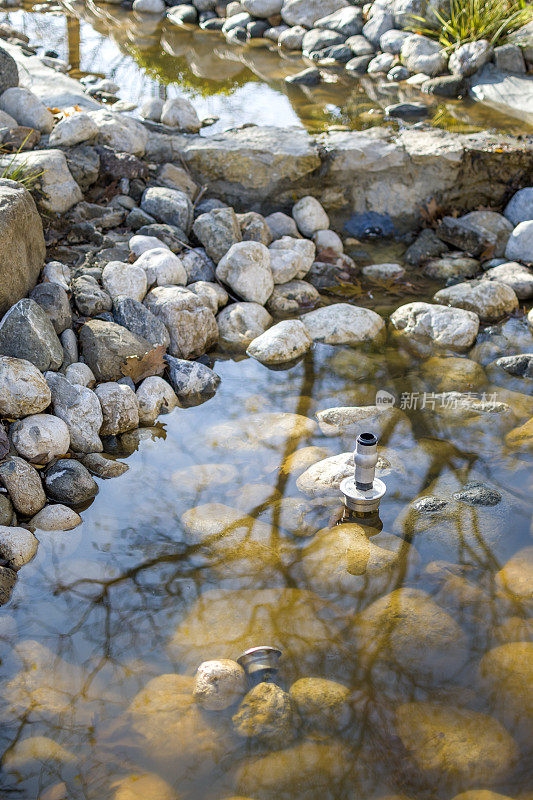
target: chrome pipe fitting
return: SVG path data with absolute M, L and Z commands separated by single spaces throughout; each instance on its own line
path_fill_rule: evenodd
M 255 683 L 265 682 L 273 679 L 277 673 L 279 668 L 279 660 L 282 654 L 280 650 L 274 647 L 273 646 L 259 646 L 248 649 L 237 658 L 237 662 L 242 666 L 247 676 Z
M 377 437 L 371 433 L 363 433 L 358 436 L 354 453 L 354 475 L 343 480 L 340 485 L 346 507 L 351 511 L 361 514 L 369 514 L 377 511 L 381 500 L 386 492 L 386 487 L 383 481 L 375 477 L 375 471 L 378 459 L 377 448 Z

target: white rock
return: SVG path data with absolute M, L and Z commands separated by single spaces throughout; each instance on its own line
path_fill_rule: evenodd
M 144 269 L 146 275 L 147 285 L 151 286 L 155 284 L 159 286 L 168 285 L 179 285 L 184 286 L 187 281 L 187 275 L 184 267 L 179 257 L 174 254 L 168 247 L 159 247 L 154 249 L 144 251 L 137 259 L 132 266 Z
M 72 384 L 92 388 L 96 382 L 95 376 L 89 366 L 82 362 L 75 362 L 66 367 L 64 374 L 66 379 Z
M 70 445 L 70 437 L 69 430 L 65 422 L 58 417 L 48 414 L 35 414 L 18 421 L 12 426 L 11 434 L 13 443 L 18 453 L 27 460 L 40 464 L 48 463 L 56 457 L 67 453 Z
M 283 4 L 283 0 L 241 0 L 241 3 L 245 10 L 254 17 L 265 19 L 280 14 Z
M 312 237 L 317 251 L 320 252 L 324 250 L 332 250 L 335 252 L 342 254 L 344 250 L 342 241 L 338 234 L 329 229 L 324 230 L 319 230 L 314 233 Z
M 270 254 L 268 249 L 261 243 L 249 241 L 235 243 L 217 265 L 216 272 L 217 278 L 226 284 L 245 300 L 264 304 L 270 296 L 274 287 L 274 282 L 270 265 Z
M 11 130 L 18 127 L 18 122 L 10 115 L 4 111 L 0 111 L 0 127 L 6 127 Z
M 284 236 L 271 244 L 269 249 L 272 251 L 277 249 L 296 250 L 302 258 L 303 263 L 302 270 L 295 276 L 299 279 L 304 278 L 314 262 L 316 249 L 314 242 L 307 239 L 300 238 L 296 238 L 289 236 Z
M 315 310 L 303 315 L 301 319 L 309 335 L 313 341 L 329 344 L 357 344 L 362 342 L 375 340 L 379 336 L 385 335 L 385 324 L 382 318 L 372 310 L 343 303 L 338 303 Z
M 139 422 L 148 425 L 153 425 L 160 414 L 168 413 L 179 405 L 177 396 L 168 382 L 158 376 L 151 376 L 143 380 L 136 392 L 139 414 Z
M 300 320 L 286 320 L 276 324 L 251 342 L 246 351 L 248 355 L 267 365 L 275 365 L 289 362 L 303 356 L 313 344 L 304 326 Z
M 20 527 L 12 527 L 0 526 L 0 557 L 8 561 L 10 565 L 13 569 L 18 570 L 32 559 L 37 552 L 38 542 L 36 538 L 32 533 L 25 529 Z
M 103 417 L 103 422 L 100 431 L 101 435 L 116 435 L 138 427 L 139 423 L 139 410 L 135 393 L 128 385 L 112 382 L 100 383 L 94 391 L 101 405 Z
M 144 155 L 148 139 L 148 131 L 141 123 L 124 114 L 115 113 L 106 109 L 88 112 L 98 128 L 98 140 L 100 144 L 106 145 L 118 152 L 125 152 L 140 156 Z
M 467 282 L 459 283 L 441 290 L 435 294 L 434 299 L 438 302 L 473 312 L 483 321 L 496 321 L 515 310 L 518 306 L 518 300 L 513 290 L 508 286 L 497 281 L 474 280 Z
M 159 98 L 148 98 L 143 101 L 139 107 L 139 114 L 145 119 L 157 122 L 160 122 L 163 105 L 163 100 Z
M 227 292 L 219 284 L 206 281 L 198 281 L 188 284 L 187 288 L 205 301 L 206 305 L 216 314 L 220 308 L 223 308 L 227 303 L 229 298 Z
M 192 223 L 193 209 L 191 201 L 187 194 L 181 191 L 172 189 L 165 187 L 148 187 L 143 194 L 141 200 L 141 208 L 161 222 L 176 226 L 187 232 L 188 232 Z
M 400 307 L 391 315 L 390 320 L 392 328 L 407 337 L 419 341 L 430 341 L 439 346 L 463 349 L 469 348 L 475 341 L 479 327 L 479 317 L 473 312 L 441 305 L 430 304 L 423 302 L 413 302 Z
M 320 230 L 324 230 L 329 228 L 329 218 L 319 201 L 315 198 L 311 196 L 306 196 L 297 202 L 292 209 L 292 215 L 302 235 L 306 237 L 312 237 L 314 233 Z
M 514 291 L 518 299 L 528 299 L 533 297 L 533 272 L 523 265 L 517 262 L 507 262 L 488 270 L 483 274 L 483 279 L 494 280 L 498 281 L 507 285 Z
M 94 139 L 98 133 L 98 129 L 96 124 L 92 118 L 87 113 L 79 112 L 65 118 L 56 124 L 49 138 L 50 146 L 65 147 L 71 146 Z
M 270 265 L 274 281 L 274 284 L 282 284 L 290 281 L 303 271 L 304 263 L 302 256 L 298 251 L 294 250 L 274 248 L 270 252 Z
M 450 72 L 464 77 L 468 77 L 472 75 L 486 63 L 491 59 L 493 52 L 490 42 L 484 39 L 479 40 L 461 45 L 451 54 L 448 65 Z
M 292 26 L 301 25 L 311 29 L 315 22 L 319 19 L 333 13 L 342 8 L 349 6 L 349 3 L 344 0 L 285 0 L 281 12 L 282 17 L 285 23 Z
M 402 61 L 409 70 L 415 73 L 423 73 L 426 75 L 433 76 L 441 74 L 446 69 L 447 63 L 446 53 L 441 48 L 438 42 L 423 36 L 415 34 L 404 41 L 401 48 L 401 57 Z
M 405 271 L 401 265 L 394 263 L 385 263 L 381 264 L 374 264 L 363 267 L 362 272 L 363 276 L 370 280 L 375 280 L 384 281 L 392 279 L 400 279 L 405 273 Z
M 187 288 L 175 286 L 154 287 L 146 296 L 145 304 L 152 313 L 159 317 L 166 327 L 170 336 L 169 353 L 174 356 L 185 359 L 195 358 L 207 352 L 218 340 L 218 330 L 215 318 L 211 310 L 206 307 L 205 302 Z
M 200 130 L 201 124 L 196 111 L 191 102 L 185 98 L 173 98 L 166 100 L 163 106 L 161 116 L 161 122 L 167 126 L 174 127 L 183 132 L 190 133 L 196 133 Z
M 505 217 L 510 221 L 513 226 L 517 226 L 521 222 L 533 220 L 533 187 L 526 187 L 515 193 L 505 208 L 504 213 Z
M 519 223 L 513 231 L 509 238 L 505 252 L 505 258 L 511 261 L 521 261 L 527 264 L 533 264 L 533 220 Z
M 370 74 L 388 73 L 394 64 L 396 58 L 390 53 L 380 53 L 373 58 L 369 63 L 367 67 L 367 72 Z
M 210 711 L 219 711 L 230 707 L 243 697 L 247 690 L 247 680 L 243 668 L 235 661 L 228 659 L 220 659 L 201 663 L 197 670 L 194 681 L 193 696 L 198 704 Z
M 0 415 L 10 418 L 17 418 L 41 412 L 50 404 L 51 397 L 50 390 L 40 370 L 27 360 L 4 356 L 0 356 Z
M 133 10 L 138 13 L 157 14 L 161 15 L 165 12 L 166 6 L 163 0 L 134 0 L 133 5 Z
M 0 166 L 20 167 L 22 174 L 36 176 L 35 183 L 38 193 L 39 206 L 45 211 L 55 214 L 63 214 L 83 199 L 81 190 L 69 170 L 65 155 L 60 149 L 48 149 L 44 150 L 25 151 L 11 155 L 7 155 L 0 158 Z
M 120 297 L 128 297 L 141 302 L 146 295 L 148 284 L 146 271 L 136 264 L 129 264 L 118 261 L 112 261 L 105 265 L 102 274 L 102 282 L 105 289 L 114 300 Z
M 70 287 L 71 275 L 69 267 L 57 261 L 47 262 L 43 270 L 42 277 L 43 282 L 55 283 L 59 285 L 67 291 L 70 291 Z
M 128 245 L 130 249 L 137 257 L 141 255 L 145 252 L 151 250 L 163 248 L 170 249 L 162 241 L 155 237 L 136 234 L 130 238 Z
M 40 511 L 30 520 L 29 525 L 32 531 L 37 529 L 44 531 L 69 531 L 81 524 L 82 520 L 81 516 L 71 508 L 61 504 L 48 505 Z
M 217 317 L 220 344 L 227 350 L 241 352 L 245 351 L 249 344 L 268 329 L 272 322 L 272 317 L 262 305 L 251 303 L 233 303 L 226 307 Z
M 0 97 L 0 109 L 6 112 L 17 121 L 19 125 L 33 128 L 43 133 L 50 133 L 54 126 L 54 118 L 52 114 L 44 104 L 29 89 L 21 87 L 14 87 L 6 90 Z

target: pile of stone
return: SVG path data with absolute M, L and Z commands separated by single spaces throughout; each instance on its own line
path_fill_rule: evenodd
M 170 22 L 179 26 L 199 24 L 205 30 L 221 32 L 230 43 L 242 44 L 263 38 L 276 44 L 281 50 L 301 53 L 315 65 L 288 79 L 292 83 L 316 85 L 322 78 L 318 67 L 341 66 L 351 75 L 367 74 L 386 77 L 390 81 L 407 81 L 428 93 L 449 97 L 461 96 L 467 89 L 467 80 L 489 63 L 499 72 L 523 75 L 533 64 L 531 23 L 502 45 L 495 47 L 486 39 L 460 45 L 451 53 L 442 48 L 437 39 L 412 32 L 421 26 L 439 30 L 441 23 L 437 14 L 447 14 L 447 0 L 376 0 L 366 3 L 362 0 L 352 3 L 347 0 L 201 0 L 176 5 L 169 0 L 133 0 L 132 7 L 137 13 L 166 15 Z

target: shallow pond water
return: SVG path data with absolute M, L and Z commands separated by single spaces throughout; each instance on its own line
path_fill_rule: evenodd
M 298 73 L 308 65 L 300 56 L 280 53 L 276 46 L 262 42 L 245 47 L 228 44 L 221 34 L 205 32 L 196 27 L 180 28 L 146 15 L 139 17 L 115 4 L 90 2 L 64 2 L 68 13 L 54 5 L 26 3 L 24 10 L 6 12 L 5 19 L 29 36 L 32 44 L 43 50 L 53 50 L 73 68 L 72 74 L 97 73 L 112 78 L 120 87 L 119 98 L 136 104 L 147 96 L 170 97 L 184 93 L 192 99 L 202 118 L 216 118 L 217 122 L 204 129 L 206 134 L 249 123 L 284 127 L 295 125 L 317 132 L 335 128 L 360 130 L 384 123 L 384 107 L 405 100 L 427 103 L 430 109 L 428 123 L 461 133 L 486 129 L 519 134 L 531 130 L 526 124 L 467 99 L 460 101 L 443 101 L 424 95 L 405 84 L 400 85 L 366 77 L 357 81 L 338 69 L 325 70 L 323 83 L 314 89 L 285 84 L 285 77 Z
M 464 790 L 489 788 L 515 798 L 531 786 L 531 659 L 523 641 L 531 637 L 531 590 L 522 582 L 529 552 L 533 475 L 531 455 L 506 449 L 504 434 L 533 415 L 533 397 L 487 384 L 480 369 L 475 386 L 456 362 L 419 361 L 391 343 L 370 349 L 318 346 L 291 369 L 272 371 L 251 360 L 215 356 L 214 367 L 223 380 L 215 397 L 197 408 L 177 409 L 154 426 L 107 442 L 107 449 L 131 467 L 121 478 L 99 482 L 99 496 L 83 513 L 83 526 L 69 533 L 37 533 L 40 543 L 36 558 L 21 571 L 11 602 L 0 611 L 0 694 L 2 706 L 0 796 L 25 800 L 169 800 L 173 798 L 219 800 L 237 796 L 261 800 L 350 800 L 401 794 L 410 798 L 451 797 Z M 191 699 L 191 678 L 200 661 L 239 656 L 245 647 L 271 643 L 283 649 L 279 682 L 287 690 L 299 679 L 325 677 L 342 696 L 341 707 L 322 714 L 320 702 L 266 741 L 238 737 L 230 721 L 236 710 L 201 712 Z M 336 489 L 320 493 L 305 466 L 353 448 L 355 427 L 316 423 L 316 412 L 336 406 L 374 405 L 377 392 L 390 392 L 397 402 L 364 423 L 381 434 L 382 476 L 388 488 L 377 520 L 327 531 L 343 514 Z M 511 402 L 512 414 L 464 418 L 440 409 L 435 393 L 449 388 Z M 440 499 L 416 512 L 409 504 L 428 494 Z M 510 647 L 508 672 L 490 664 Z M 510 320 L 523 341 L 529 336 L 523 320 Z

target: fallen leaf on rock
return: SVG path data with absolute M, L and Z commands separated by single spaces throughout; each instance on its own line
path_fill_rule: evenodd
M 135 384 L 147 377 L 161 374 L 164 370 L 166 365 L 163 358 L 167 350 L 164 345 L 159 345 L 154 348 L 141 357 L 137 356 L 129 356 L 121 367 L 121 371 L 125 377 L 130 377 Z

